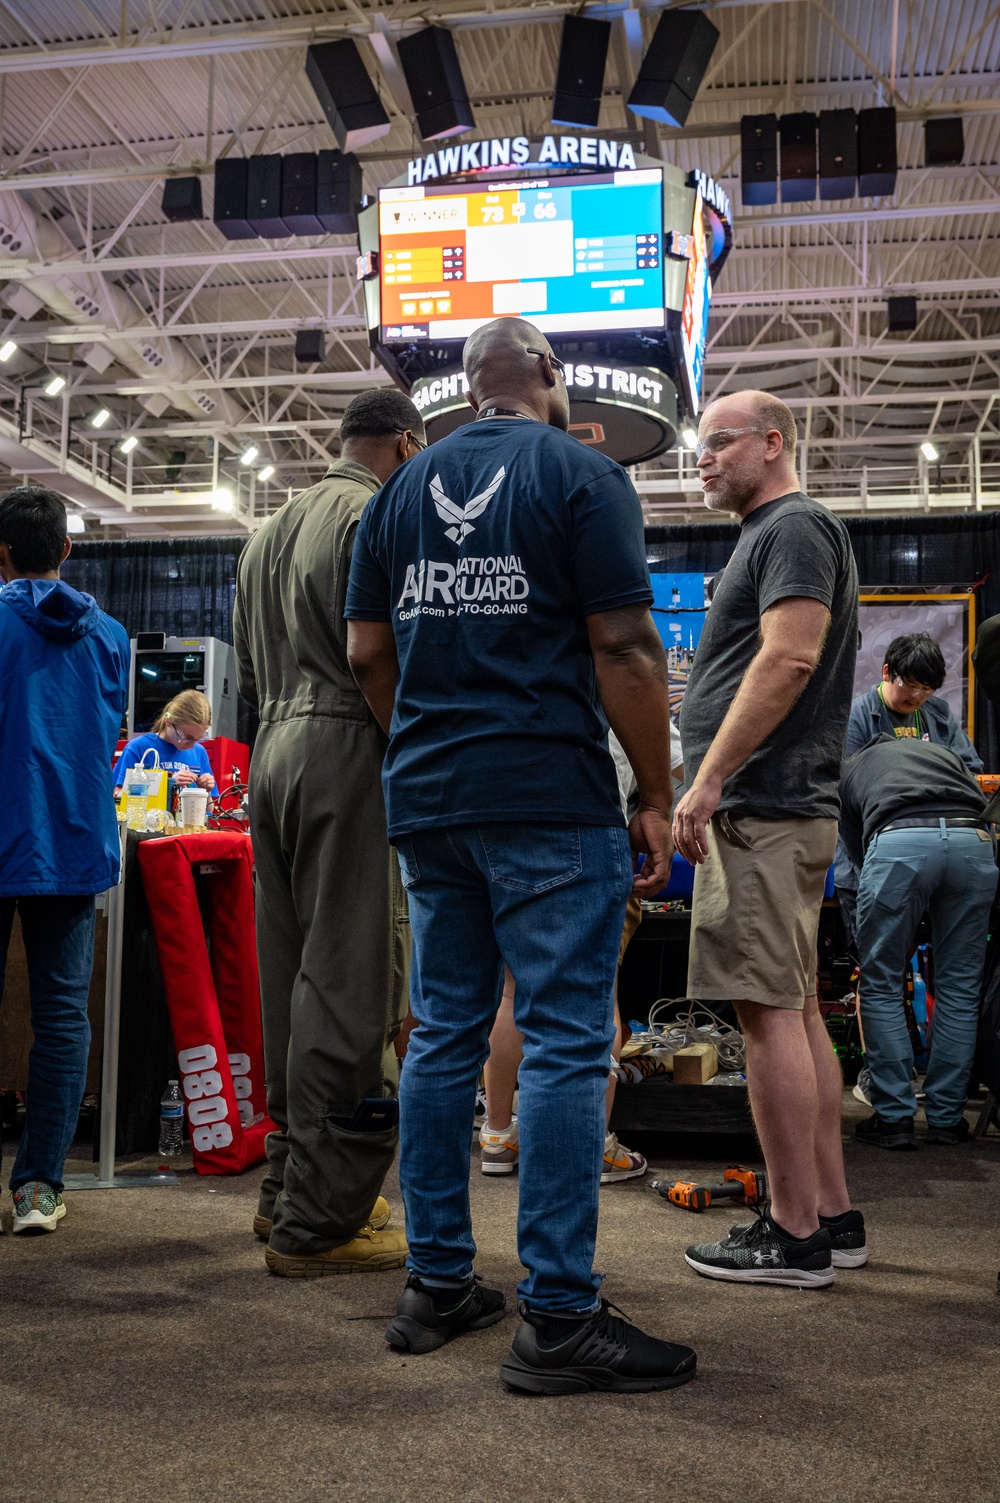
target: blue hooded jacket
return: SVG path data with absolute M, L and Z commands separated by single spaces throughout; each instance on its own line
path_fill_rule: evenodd
M 88 895 L 106 890 L 118 881 L 120 858 L 116 815 L 109 772 L 127 703 L 130 647 L 125 628 L 99 610 L 95 600 L 58 580 L 21 578 L 0 588 L 0 782 L 3 788 L 4 813 L 0 825 L 0 897 L 46 895 Z

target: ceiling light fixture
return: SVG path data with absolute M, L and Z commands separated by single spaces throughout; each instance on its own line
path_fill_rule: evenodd
M 266 482 L 272 477 L 275 472 L 274 465 L 268 464 L 260 470 L 257 476 L 257 480 L 261 482 Z
M 0 348 L 0 363 L 7 363 L 19 347 L 13 340 L 7 339 Z
M 698 436 L 696 430 L 689 426 L 683 429 L 681 436 L 683 442 L 688 449 L 693 451 L 696 447 L 698 442 Z
M 81 534 L 85 532 L 85 524 L 83 516 L 79 513 L 72 512 L 68 512 L 67 517 L 67 533 L 72 534 Z
M 130 435 L 120 445 L 120 452 L 127 454 L 131 452 L 138 444 L 138 438 L 134 435 Z
M 233 511 L 234 501 L 232 491 L 226 487 L 221 487 L 210 494 L 209 498 L 212 508 L 217 511 L 228 512 Z
M 91 419 L 91 426 L 98 429 L 103 428 L 110 419 L 111 415 L 108 409 L 102 407 L 95 413 Z
M 54 375 L 44 388 L 45 394 L 53 397 L 59 394 L 66 385 L 66 379 L 60 375 Z
M 245 466 L 251 466 L 259 453 L 257 446 L 251 444 L 241 456 L 240 463 Z
M 920 444 L 920 452 L 925 459 L 929 462 L 938 461 L 939 455 L 937 450 L 933 443 L 928 440 Z

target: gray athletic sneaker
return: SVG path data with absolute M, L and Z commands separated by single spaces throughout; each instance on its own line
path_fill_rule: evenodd
M 65 1216 L 66 1210 L 62 1196 L 45 1182 L 33 1181 L 23 1185 L 13 1192 L 14 1206 L 13 1233 L 29 1233 L 54 1232 L 60 1219 Z
M 801 1288 L 823 1288 L 833 1283 L 834 1275 L 830 1234 L 823 1226 L 812 1237 L 802 1240 L 789 1237 L 774 1226 L 768 1213 L 763 1213 L 752 1224 L 740 1227 L 724 1241 L 690 1246 L 685 1253 L 685 1261 L 703 1276 L 726 1281 L 778 1284 Z

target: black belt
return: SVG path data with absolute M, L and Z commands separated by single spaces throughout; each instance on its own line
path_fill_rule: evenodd
M 894 820 L 877 831 L 876 834 L 883 834 L 892 831 L 910 828 L 938 828 L 942 822 L 941 817 L 926 816 L 924 817 L 910 817 Z M 944 817 L 943 821 L 945 828 L 967 828 L 988 830 L 989 826 L 981 819 L 969 817 Z

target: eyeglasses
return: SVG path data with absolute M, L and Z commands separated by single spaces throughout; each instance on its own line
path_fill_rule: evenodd
M 698 461 L 706 452 L 716 456 L 725 450 L 740 436 L 751 433 L 755 433 L 763 436 L 763 431 L 752 427 L 720 429 L 709 434 L 703 441 L 699 440 L 694 447 L 694 453 Z
M 925 699 L 934 694 L 934 689 L 923 685 L 911 682 L 898 675 L 894 676 L 894 682 L 896 686 L 906 690 L 909 694 Z
M 426 443 L 419 440 L 414 434 L 412 430 L 395 430 L 401 434 L 408 434 L 411 443 L 417 447 L 418 451 L 422 451 L 427 447 Z
M 548 357 L 553 368 L 565 379 L 565 374 L 566 368 L 565 363 L 550 351 L 528 350 L 528 354 L 542 358 Z

